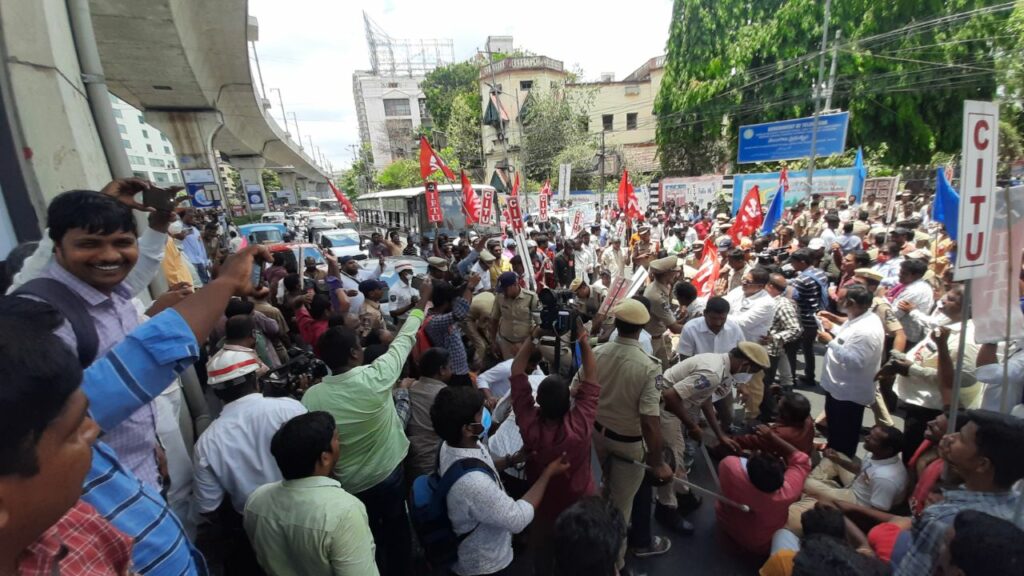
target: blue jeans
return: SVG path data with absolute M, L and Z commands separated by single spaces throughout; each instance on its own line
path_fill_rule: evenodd
M 209 272 L 205 263 L 199 264 L 192 264 L 195 266 L 198 275 L 204 285 L 208 284 L 210 280 Z
M 400 463 L 389 476 L 376 485 L 355 495 L 365 506 L 371 531 L 376 545 L 376 562 L 381 576 L 404 576 L 412 573 L 411 552 L 411 531 L 406 506 L 406 491 L 403 467 Z

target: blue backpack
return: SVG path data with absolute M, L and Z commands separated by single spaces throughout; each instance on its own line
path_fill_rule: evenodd
M 454 462 L 442 476 L 436 471 L 428 475 L 422 475 L 416 478 L 411 487 L 409 501 L 410 517 L 429 566 L 434 570 L 448 568 L 458 560 L 458 548 L 461 542 L 477 528 L 458 536 L 452 527 L 447 508 L 447 496 L 452 486 L 465 475 L 474 471 L 486 472 L 497 483 L 498 479 L 491 468 L 484 461 L 474 458 L 465 458 Z

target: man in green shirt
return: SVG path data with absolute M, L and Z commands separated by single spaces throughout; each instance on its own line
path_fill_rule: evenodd
M 386 353 L 367 365 L 363 365 L 363 350 L 357 333 L 349 327 L 338 326 L 330 329 L 318 340 L 321 357 L 333 373 L 304 393 L 302 403 L 311 411 L 321 410 L 332 414 L 337 424 L 341 455 L 334 468 L 334 476 L 345 490 L 359 498 L 366 507 L 371 530 L 377 543 L 377 562 L 382 574 L 401 576 L 411 573 L 411 535 L 405 503 L 406 490 L 402 464 L 409 447 L 403 424 L 396 411 L 392 391 L 415 341 L 415 336 L 423 321 L 425 304 L 431 300 L 432 284 L 424 280 L 420 288 L 420 298 Z
M 264 485 L 253 492 L 247 501 L 244 513 L 244 526 L 260 565 L 270 576 L 376 576 L 378 572 L 374 557 L 374 543 L 364 505 L 329 476 L 338 460 L 340 451 L 337 430 L 333 417 L 325 412 L 311 412 L 288 420 L 274 436 L 269 447 L 285 480 Z

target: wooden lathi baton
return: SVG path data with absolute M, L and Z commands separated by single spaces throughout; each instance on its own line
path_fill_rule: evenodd
M 717 493 L 704 488 L 686 480 L 673 476 L 672 480 L 691 490 L 715 499 L 725 504 L 733 507 L 745 512 L 751 512 L 750 506 L 736 502 Z M 613 457 L 624 462 L 643 468 L 649 472 L 653 472 L 653 468 L 644 463 L 623 457 L 613 455 Z

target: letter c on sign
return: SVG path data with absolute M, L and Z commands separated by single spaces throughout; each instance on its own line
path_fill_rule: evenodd
M 987 120 L 980 120 L 975 124 L 974 131 L 974 145 L 979 150 L 985 150 L 989 144 L 989 139 L 986 137 L 982 138 L 981 131 L 983 130 L 987 133 L 990 128 Z

